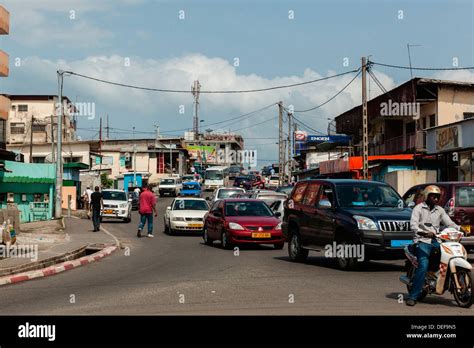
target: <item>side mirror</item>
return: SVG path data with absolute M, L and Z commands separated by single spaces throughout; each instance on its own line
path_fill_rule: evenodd
M 325 199 L 324 199 L 320 201 L 319 202 L 318 206 L 322 208 L 332 208 L 332 205 L 330 201 Z
M 130 198 L 129 197 L 128 202 L 132 202 L 132 198 Z
M 415 202 L 411 201 L 413 202 L 411 202 L 408 204 L 408 208 L 414 208 L 415 206 Z
M 274 215 L 277 217 L 281 217 L 281 212 L 277 211 L 278 212 L 274 212 Z
M 211 200 L 209 196 L 208 195 L 205 199 L 207 200 L 205 201 L 210 201 Z

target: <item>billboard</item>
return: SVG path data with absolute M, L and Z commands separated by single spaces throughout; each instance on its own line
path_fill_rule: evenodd
M 213 164 L 217 163 L 217 153 L 216 148 L 217 147 L 213 146 L 188 145 L 186 148 L 190 156 L 190 159 L 200 163 L 206 163 Z

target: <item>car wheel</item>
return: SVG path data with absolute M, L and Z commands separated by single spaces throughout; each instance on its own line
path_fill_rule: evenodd
M 309 251 L 308 250 L 303 248 L 299 234 L 297 232 L 293 232 L 291 235 L 290 241 L 288 244 L 288 250 L 289 256 L 291 261 L 302 262 L 303 262 L 307 259 Z
M 165 218 L 163 219 L 164 225 L 164 232 L 165 234 L 169 234 L 169 228 L 167 224 L 166 225 L 166 220 Z
M 224 230 L 221 235 L 221 244 L 224 249 L 228 250 L 232 249 L 232 246 L 229 240 L 228 239 L 227 233 Z
M 274 248 L 277 250 L 282 250 L 284 247 L 284 243 L 276 243 L 275 245 L 274 243 Z
M 203 239 L 205 244 L 209 246 L 213 245 L 214 240 L 212 239 L 208 236 L 208 232 L 207 228 L 208 227 L 204 228 L 203 235 Z
M 356 257 L 348 257 L 345 255 L 341 256 L 336 257 L 336 262 L 338 267 L 342 270 L 349 271 L 353 271 L 359 269 L 363 263 L 364 262 L 359 262 Z M 336 243 L 340 245 L 342 250 L 350 250 L 347 246 L 351 246 L 348 244 L 353 244 L 347 239 L 343 239 Z

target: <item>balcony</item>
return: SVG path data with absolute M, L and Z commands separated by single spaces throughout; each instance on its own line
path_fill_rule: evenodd
M 417 144 L 416 149 L 417 152 L 422 152 L 426 151 L 426 131 L 420 131 L 412 133 L 406 135 L 388 139 L 382 144 L 369 144 L 369 155 L 373 156 L 376 155 L 387 155 L 403 153 L 411 152 L 415 152 L 415 143 Z
M 9 74 L 9 55 L 3 51 L 1 49 L 0 52 L 0 77 L 7 77 Z
M 0 6 L 0 35 L 8 35 L 9 33 L 10 14 L 9 13 L 4 7 Z

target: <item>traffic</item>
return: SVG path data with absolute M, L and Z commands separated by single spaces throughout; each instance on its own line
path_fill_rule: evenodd
M 468 253 L 472 248 L 471 223 L 474 219 L 474 183 L 464 183 L 457 185 L 446 183 L 419 185 L 411 188 L 402 196 L 388 184 L 382 182 L 347 179 L 307 179 L 280 186 L 274 173 L 234 171 L 230 180 L 231 172 L 227 167 L 212 167 L 205 171 L 202 186 L 188 174 L 182 177 L 163 178 L 157 191 L 161 196 L 169 192 L 175 197 L 164 213 L 164 233 L 171 235 L 186 233 L 202 237 L 205 245 L 235 250 L 245 245 L 271 245 L 275 250 L 283 249 L 287 243 L 288 258 L 294 262 L 305 262 L 310 252 L 323 252 L 340 270 L 355 271 L 362 269 L 372 260 L 406 260 L 405 271 L 399 278 L 409 292 L 406 304 L 412 306 L 430 294 L 441 295 L 446 292 L 451 292 L 460 307 L 469 308 L 473 301 L 473 285 Z M 165 191 L 160 189 L 165 185 L 172 185 Z

